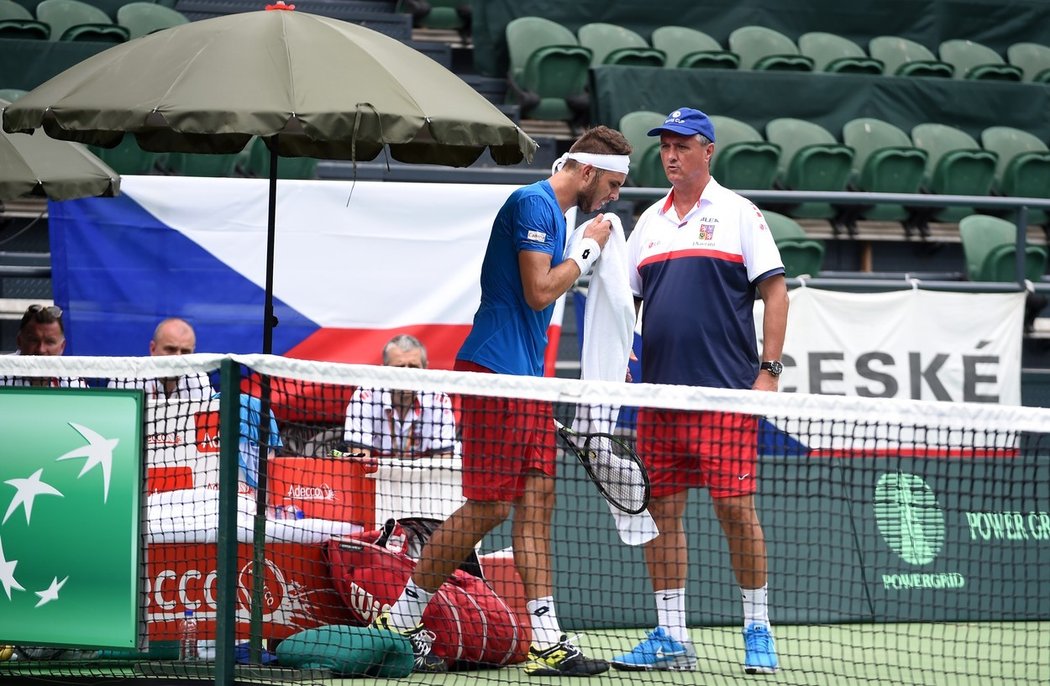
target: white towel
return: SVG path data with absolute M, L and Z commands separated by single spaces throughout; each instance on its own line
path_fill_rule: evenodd
M 624 381 L 632 347 L 635 324 L 635 308 L 628 280 L 626 241 L 621 221 L 615 214 L 605 213 L 604 217 L 612 223 L 612 232 L 593 269 L 589 284 L 584 316 L 583 339 L 581 354 L 581 378 L 595 380 Z M 609 504 L 621 539 L 629 545 L 639 545 L 655 538 L 659 532 L 653 519 L 647 510 L 632 516 Z M 595 406 L 582 404 L 578 406 L 572 428 L 579 433 L 613 433 L 620 406 Z M 582 237 L 586 223 L 573 232 L 568 241 L 570 250 L 574 242 Z

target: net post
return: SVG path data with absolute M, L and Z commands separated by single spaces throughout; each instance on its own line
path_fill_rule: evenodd
M 232 686 L 234 682 L 236 609 L 237 549 L 238 445 L 240 402 L 240 366 L 231 359 L 221 361 L 220 384 L 220 436 L 228 437 L 220 442 L 218 526 L 216 550 L 217 590 L 216 645 L 215 686 Z

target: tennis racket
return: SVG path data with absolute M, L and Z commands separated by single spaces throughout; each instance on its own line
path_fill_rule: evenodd
M 650 483 L 646 469 L 633 449 L 619 437 L 603 433 L 578 433 L 554 419 L 559 437 L 567 449 L 579 459 L 588 475 L 608 502 L 618 509 L 629 514 L 639 514 L 647 508 L 650 497 Z

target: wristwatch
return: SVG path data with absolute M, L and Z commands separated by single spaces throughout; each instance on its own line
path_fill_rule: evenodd
M 761 362 L 760 369 L 768 372 L 775 377 L 779 377 L 783 371 L 783 364 L 778 360 L 774 360 L 770 361 Z

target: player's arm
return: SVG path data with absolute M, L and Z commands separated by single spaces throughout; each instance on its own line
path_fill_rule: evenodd
M 789 301 L 785 278 L 781 273 L 765 279 L 757 284 L 758 292 L 764 303 L 764 312 L 762 326 L 762 336 L 763 340 L 761 361 L 781 360 L 786 330 Z M 760 372 L 753 387 L 756 390 L 766 390 L 775 391 L 778 387 L 778 378 L 768 373 Z
M 599 215 L 588 224 L 577 247 L 569 257 L 552 268 L 552 256 L 546 252 L 529 250 L 520 250 L 518 254 L 519 266 L 524 294 L 527 304 L 536 311 L 542 310 L 551 304 L 571 287 L 586 269 L 594 263 L 608 239 L 611 232 L 611 223 L 604 219 L 604 215 Z

